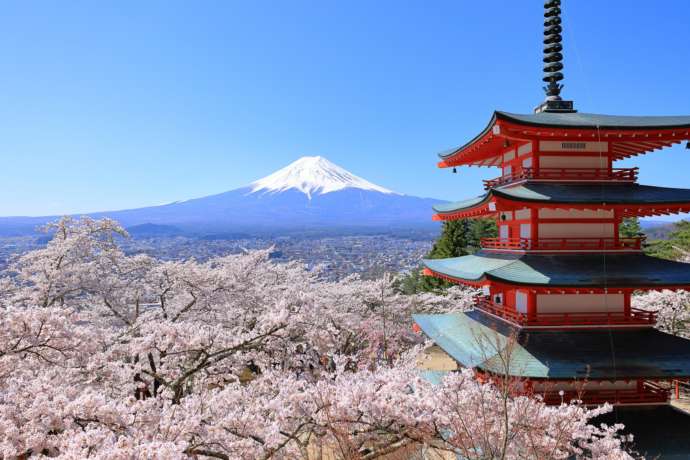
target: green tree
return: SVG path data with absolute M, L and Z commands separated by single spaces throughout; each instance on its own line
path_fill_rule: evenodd
M 632 217 L 630 218 L 624 218 L 621 223 L 619 227 L 619 236 L 622 238 L 632 238 L 645 235 L 637 217 Z
M 480 249 L 480 242 L 481 238 L 497 236 L 497 227 L 495 221 L 491 219 L 463 219 L 444 222 L 441 234 L 426 258 L 435 259 L 457 257 L 474 253 Z M 428 292 L 444 290 L 452 285 L 448 281 L 421 275 L 421 267 L 413 271 L 399 281 L 398 287 L 402 292 L 411 294 L 422 291 Z

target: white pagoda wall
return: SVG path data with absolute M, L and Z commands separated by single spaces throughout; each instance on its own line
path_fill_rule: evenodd
M 614 238 L 614 223 L 540 223 L 538 229 L 539 238 Z
M 539 218 L 550 219 L 556 218 L 563 219 L 599 219 L 614 218 L 614 212 L 611 210 L 600 209 L 596 210 L 564 209 L 557 208 L 553 209 L 549 208 L 539 209 L 538 214 Z
M 539 164 L 540 168 L 575 168 L 579 169 L 600 168 L 608 168 L 608 156 L 573 156 L 549 155 L 547 156 L 539 156 Z
M 536 299 L 537 303 L 537 316 L 541 313 L 565 313 L 588 312 L 622 312 L 624 309 L 624 294 L 538 294 Z
M 530 219 L 532 215 L 531 213 L 531 209 L 527 208 L 521 208 L 523 209 L 518 209 L 514 211 L 503 211 L 501 214 L 501 221 L 523 220 Z
M 618 381 L 586 382 L 583 387 L 587 390 L 637 390 L 637 380 L 631 380 L 629 381 Z
M 530 219 L 531 217 L 531 210 L 527 208 L 522 208 L 524 209 L 519 209 L 515 211 L 515 219 L 518 220 Z
M 637 390 L 637 381 L 635 380 L 626 381 L 620 380 L 616 381 L 575 382 L 571 383 L 562 382 L 554 383 L 547 383 L 535 382 L 533 388 L 535 392 L 552 392 L 562 390 L 567 391 L 590 390 Z

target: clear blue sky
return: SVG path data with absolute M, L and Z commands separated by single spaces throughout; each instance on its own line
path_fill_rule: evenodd
M 448 199 L 468 198 L 481 192 L 480 179 L 497 175 L 497 169 L 462 168 L 456 176 L 435 167 L 436 152 L 465 142 L 484 127 L 494 109 L 528 113 L 542 99 L 541 72 L 542 1 L 289 1 L 5 2 L 0 20 L 0 194 L 0 215 L 42 215 L 140 207 L 221 192 L 244 185 L 304 155 L 320 155 L 375 183 L 404 193 Z M 690 1 L 564 0 L 565 91 L 580 111 L 620 114 L 690 114 L 690 51 L 688 35 Z M 689 187 L 690 151 L 678 147 L 624 162 L 640 166 L 642 183 Z

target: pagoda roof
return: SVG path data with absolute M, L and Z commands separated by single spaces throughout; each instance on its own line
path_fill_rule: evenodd
M 634 440 L 631 447 L 645 458 L 669 460 L 687 460 L 690 456 L 690 413 L 672 405 L 664 404 L 649 405 L 618 406 L 612 411 L 598 416 L 589 421 L 593 425 L 598 426 L 603 423 L 611 426 L 619 423 L 625 425 L 621 433 L 634 435 Z M 663 433 L 663 441 L 660 443 L 660 433 Z
M 533 140 L 537 138 L 546 140 L 563 138 L 580 141 L 593 140 L 611 141 L 617 143 L 610 149 L 615 158 L 624 158 L 647 152 L 690 139 L 690 115 L 680 116 L 628 116 L 593 114 L 576 112 L 568 113 L 545 112 L 529 114 L 518 114 L 501 111 L 495 111 L 486 127 L 476 136 L 464 145 L 439 153 L 441 167 L 450 167 L 465 164 L 484 165 L 488 166 L 497 164 L 494 158 L 505 150 L 504 144 L 506 140 L 511 140 L 513 144 Z
M 690 340 L 668 334 L 652 328 L 628 330 L 586 330 L 556 331 L 519 329 L 477 310 L 442 314 L 423 314 L 413 315 L 414 320 L 429 338 L 462 365 L 493 373 L 506 373 L 498 353 L 510 348 L 509 374 L 529 378 L 572 379 L 622 379 L 647 378 L 670 379 L 690 376 Z
M 423 264 L 433 275 L 468 284 L 481 284 L 486 281 L 502 282 L 513 285 L 526 285 L 538 287 L 567 287 L 652 288 L 690 286 L 690 264 L 651 257 L 640 253 L 590 253 L 542 254 L 493 252 L 484 250 L 474 254 L 455 258 L 437 259 L 424 259 Z
M 491 189 L 483 195 L 470 199 L 457 202 L 439 204 L 432 207 L 439 214 L 437 219 L 442 220 L 449 218 L 455 218 L 454 214 L 464 214 L 476 208 L 478 213 L 482 213 L 480 208 L 485 207 L 493 199 L 521 202 L 553 204 L 606 205 L 638 205 L 648 207 L 652 206 L 679 205 L 690 205 L 690 189 L 686 189 L 650 186 L 633 183 L 608 183 L 590 184 L 535 182 L 529 181 L 516 185 Z M 482 214 L 487 214 L 488 210 L 484 209 Z
M 520 114 L 499 111 L 495 112 L 496 118 L 531 126 L 591 129 L 673 129 L 690 128 L 690 116 L 632 116 L 608 115 L 576 112 L 568 113 L 545 112 L 528 114 Z

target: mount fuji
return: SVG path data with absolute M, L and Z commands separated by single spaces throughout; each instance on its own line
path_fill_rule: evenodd
M 282 192 L 292 189 L 301 190 L 310 200 L 313 194 L 321 195 L 332 192 L 340 191 L 349 188 L 378 192 L 386 194 L 394 194 L 396 193 L 369 182 L 351 173 L 320 156 L 303 157 L 272 174 L 250 184 L 251 193 L 264 192 Z
M 397 193 L 363 179 L 322 157 L 303 157 L 277 171 L 244 187 L 214 195 L 157 206 L 117 211 L 91 213 L 87 215 L 96 218 L 109 217 L 117 220 L 134 233 L 168 234 L 181 233 L 206 234 L 227 234 L 231 233 L 256 234 L 292 231 L 308 232 L 337 231 L 376 231 L 398 229 L 430 229 L 436 226 L 431 221 L 431 206 L 442 200 L 422 198 Z M 33 233 L 37 226 L 57 218 L 51 217 L 0 217 L 0 235 Z

